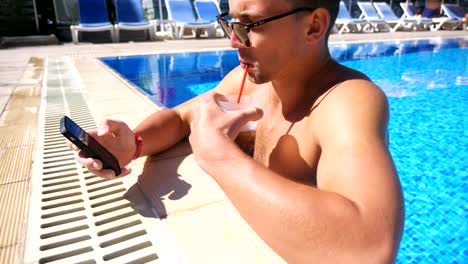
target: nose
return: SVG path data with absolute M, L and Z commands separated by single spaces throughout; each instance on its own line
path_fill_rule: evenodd
M 231 47 L 237 49 L 243 47 L 244 47 L 241 43 L 239 39 L 233 30 L 232 30 L 230 34 L 230 41 Z

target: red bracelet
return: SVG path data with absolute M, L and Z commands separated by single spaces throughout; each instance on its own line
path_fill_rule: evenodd
M 142 148 L 143 146 L 143 142 L 141 137 L 136 133 L 134 133 L 135 138 L 136 150 L 135 154 L 134 155 L 132 160 L 138 159 L 141 154 Z

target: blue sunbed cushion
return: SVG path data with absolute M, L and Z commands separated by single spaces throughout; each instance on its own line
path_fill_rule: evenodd
M 190 2 L 186 1 L 170 1 L 170 7 L 173 20 L 179 22 L 192 23 L 197 21 L 194 13 L 193 12 Z
M 145 20 L 143 12 L 143 8 L 141 2 L 141 0 L 116 0 L 116 8 L 118 21 L 122 24 L 123 23 L 129 24 L 134 23 L 145 23 Z
M 96 26 L 109 25 L 110 23 L 108 18 L 106 2 L 105 0 L 80 0 L 79 3 L 80 25 L 87 26 Z
M 199 1 L 195 2 L 200 20 L 208 22 L 212 22 L 216 21 L 216 17 L 219 13 L 217 8 L 214 2 L 197 2 Z

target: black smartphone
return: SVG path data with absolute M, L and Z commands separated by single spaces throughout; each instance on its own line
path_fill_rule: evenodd
M 112 154 L 105 148 L 101 145 L 92 137 L 88 134 L 79 126 L 67 116 L 63 116 L 60 121 L 60 130 L 63 135 L 75 145 L 83 151 L 87 156 L 101 161 L 104 169 L 112 169 L 115 173 L 117 177 L 121 172 L 120 167 L 118 161 L 113 154 Z

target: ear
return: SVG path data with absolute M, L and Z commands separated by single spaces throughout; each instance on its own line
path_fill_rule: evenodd
M 322 40 L 326 35 L 330 21 L 330 15 L 327 9 L 323 8 L 319 8 L 307 16 L 306 21 L 306 40 L 309 42 L 316 42 Z

